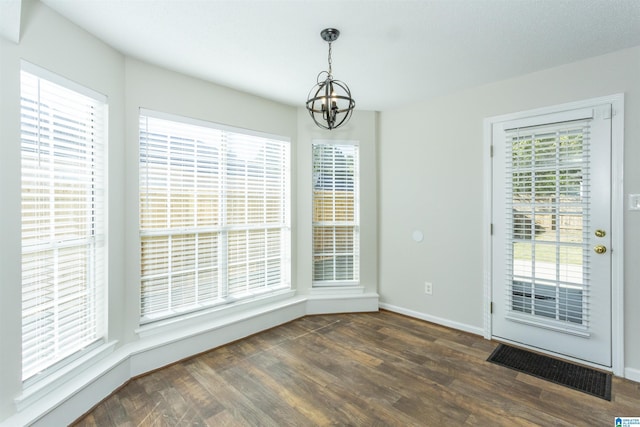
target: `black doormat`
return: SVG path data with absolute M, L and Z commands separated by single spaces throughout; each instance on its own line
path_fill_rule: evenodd
M 502 344 L 500 344 L 487 360 L 490 362 L 541 378 L 606 400 L 611 400 L 611 374 L 602 372 L 524 350 Z

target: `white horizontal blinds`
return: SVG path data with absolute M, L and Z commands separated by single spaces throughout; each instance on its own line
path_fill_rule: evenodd
M 259 137 L 237 133 L 228 132 L 226 140 L 228 148 L 226 182 L 226 207 L 225 214 L 226 224 L 229 228 L 227 257 L 228 265 L 228 295 L 234 297 L 279 285 L 286 276 L 283 266 L 282 242 L 288 239 L 288 203 L 287 199 L 288 177 L 288 144 Z
M 189 310 L 212 303 L 218 299 L 218 257 L 220 234 L 220 154 L 222 143 L 222 131 L 140 115 L 140 178 L 141 278 L 141 312 L 143 317 Z
M 561 327 L 569 328 L 577 326 L 589 327 L 589 207 L 590 199 L 589 162 L 589 121 L 582 120 L 525 128 L 513 129 L 506 131 L 507 165 L 507 199 L 506 226 L 510 236 L 506 245 L 511 267 L 507 274 L 507 307 L 510 312 L 519 316 L 524 314 L 543 322 L 553 322 Z
M 103 99 L 97 100 L 22 70 L 21 79 L 22 256 L 22 376 L 25 381 L 104 337 L 105 247 L 105 127 L 106 105 Z
M 174 117 L 165 117 L 159 113 L 143 112 L 140 117 L 140 205 L 141 249 L 141 312 L 143 321 L 150 321 L 256 294 L 289 286 L 290 241 L 289 200 L 289 142 L 257 135 L 249 135 L 208 123 Z
M 313 143 L 313 281 L 319 284 L 329 284 L 339 282 L 357 282 L 359 278 L 359 148 L 357 144 L 349 143 L 320 143 Z

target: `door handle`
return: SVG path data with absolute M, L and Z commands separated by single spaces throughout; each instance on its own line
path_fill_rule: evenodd
M 606 253 L 607 249 L 604 245 L 596 245 L 594 248 L 594 252 L 596 252 L 598 254 L 602 254 Z

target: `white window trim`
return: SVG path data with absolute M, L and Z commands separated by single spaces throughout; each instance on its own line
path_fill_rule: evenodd
M 364 287 L 360 285 L 361 274 L 360 273 L 361 260 L 360 239 L 361 226 L 360 219 L 361 212 L 360 211 L 361 206 L 360 199 L 360 176 L 356 176 L 357 187 L 355 192 L 354 205 L 355 212 L 358 252 L 356 256 L 355 268 L 357 271 L 358 280 L 316 280 L 312 278 L 312 287 L 311 292 L 314 294 L 324 295 L 328 292 L 335 292 L 331 289 L 338 290 L 342 293 L 346 293 L 350 294 L 354 293 L 358 294 L 364 292 Z M 358 147 L 358 175 L 360 175 L 360 141 L 356 140 L 340 140 L 312 139 L 311 146 L 319 144 L 328 145 L 352 145 Z M 314 245 L 313 238 L 313 233 L 314 221 L 311 217 L 312 231 L 312 248 L 311 255 L 313 264 L 313 258 L 314 254 L 313 249 Z M 313 148 L 311 149 L 311 168 L 312 174 L 314 169 Z M 312 206 L 314 202 L 313 199 L 314 183 L 312 178 L 311 186 L 312 198 Z M 312 266 L 312 276 L 313 274 L 313 265 Z M 312 208 L 312 214 L 313 216 L 313 206 Z
M 20 70 L 39 78 L 89 98 L 102 105 L 104 124 L 102 139 L 102 156 L 103 178 L 102 187 L 103 191 L 102 200 L 103 204 L 102 221 L 103 225 L 102 234 L 97 236 L 97 240 L 102 242 L 103 263 L 102 294 L 97 298 L 102 302 L 101 315 L 97 321 L 99 338 L 92 343 L 70 355 L 65 357 L 50 365 L 42 371 L 23 380 L 23 392 L 20 396 L 28 400 L 30 396 L 41 394 L 42 390 L 48 390 L 63 381 L 65 377 L 81 366 L 86 366 L 94 360 L 94 356 L 112 348 L 113 343 L 107 343 L 108 283 L 108 225 L 109 221 L 108 214 L 109 195 L 108 190 L 108 148 L 109 144 L 108 135 L 108 96 L 22 59 L 20 65 Z M 57 246 L 54 242 L 51 246 Z
M 108 98 L 106 95 L 61 76 L 41 67 L 24 60 L 21 60 L 21 70 L 37 76 L 41 78 L 49 81 L 88 97 L 92 98 L 101 103 L 108 104 Z M 105 145 L 107 145 L 107 141 L 105 138 Z
M 199 306 L 195 306 L 182 311 L 178 310 L 163 315 L 140 317 L 140 328 L 136 331 L 141 336 L 152 334 L 157 330 L 163 330 L 175 324 L 189 323 L 190 319 L 197 319 L 221 312 L 229 311 L 229 307 L 238 306 L 248 303 L 270 300 L 274 297 L 278 300 L 282 294 L 291 296 L 291 156 L 291 139 L 285 136 L 250 130 L 174 114 L 139 108 L 139 117 L 146 117 L 212 129 L 218 131 L 233 133 L 278 141 L 289 145 L 289 152 L 286 167 L 284 202 L 285 206 L 284 222 L 276 224 L 258 224 L 248 227 L 223 224 L 210 229 L 194 228 L 177 230 L 177 233 L 182 234 L 192 232 L 197 234 L 201 232 L 220 232 L 226 235 L 229 231 L 238 230 L 249 230 L 253 228 L 266 229 L 272 228 L 285 230 L 289 240 L 283 250 L 286 254 L 283 260 L 282 285 L 274 288 L 253 290 L 243 297 L 227 296 L 216 302 Z M 144 231 L 139 227 L 140 236 L 166 235 L 167 232 Z M 220 285 L 226 287 L 228 283 Z

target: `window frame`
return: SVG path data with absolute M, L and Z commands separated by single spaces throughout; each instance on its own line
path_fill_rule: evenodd
M 108 196 L 107 192 L 108 170 L 108 98 L 104 95 L 26 61 L 21 61 L 20 87 L 21 107 L 21 201 L 22 325 L 22 380 L 25 388 L 56 372 L 103 344 L 107 337 L 107 238 Z M 27 336 L 43 333 L 40 325 L 42 313 L 49 313 L 53 332 L 49 332 L 53 356 L 42 355 L 40 345 L 24 342 Z M 34 225 L 25 213 L 30 211 L 44 219 L 48 226 Z M 40 270 L 50 261 L 54 272 L 44 276 Z M 48 288 L 53 296 L 51 305 L 47 304 L 43 296 Z M 60 254 L 75 248 L 78 252 L 63 259 Z M 27 352 L 41 362 L 31 361 L 25 365 Z M 68 308 L 74 302 L 83 301 L 79 310 Z M 49 169 L 45 171 L 40 162 L 47 162 Z M 65 226 L 51 222 L 66 221 Z M 51 257 L 43 254 L 53 250 Z M 41 176 L 49 180 L 44 185 Z M 86 256 L 72 258 L 84 252 Z M 37 198 L 46 193 L 48 197 Z M 39 213 L 48 210 L 42 217 Z M 35 117 L 35 123 L 28 122 Z
M 360 142 L 356 140 L 335 140 L 313 139 L 311 146 L 311 159 L 312 181 L 311 185 L 312 201 L 312 212 L 311 216 L 312 230 L 312 288 L 333 287 L 345 287 L 356 286 L 360 284 L 360 169 Z M 353 203 L 351 207 L 353 211 L 353 221 L 315 221 L 316 199 L 316 165 L 315 146 L 335 147 L 339 146 L 350 147 L 354 150 L 353 173 L 350 177 L 353 181 Z M 316 265 L 315 258 L 319 255 L 316 250 L 317 243 L 315 231 L 317 227 L 352 227 L 353 237 L 352 243 L 353 249 L 349 255 L 353 257 L 351 268 L 353 273 L 350 279 L 336 278 L 335 266 L 332 279 L 316 279 Z M 335 257 L 339 254 L 335 251 L 335 239 L 331 239 L 334 249 L 330 255 Z M 336 179 L 334 168 L 331 178 L 332 182 Z M 345 256 L 346 252 L 340 254 Z
M 146 325 L 164 320 L 172 319 L 241 301 L 246 301 L 291 289 L 291 141 L 288 137 L 243 129 L 188 117 L 141 108 L 139 114 L 139 150 L 138 169 L 140 176 L 139 192 L 140 276 L 140 325 Z M 212 151 L 217 151 L 220 158 L 211 157 L 209 161 L 219 189 L 217 205 L 214 216 L 217 220 L 204 227 L 197 226 L 157 229 L 146 228 L 143 224 L 143 207 L 144 199 L 142 139 L 143 135 L 142 118 L 165 121 L 168 126 L 180 127 L 184 126 L 194 132 L 196 128 L 203 132 L 202 138 L 208 138 L 209 134 L 220 133 L 220 140 L 195 141 L 194 144 L 209 144 Z M 144 274 L 143 243 L 146 236 L 164 237 L 172 233 L 178 235 L 193 234 L 196 240 L 206 233 L 216 235 L 215 247 L 210 248 L 218 254 L 214 267 L 216 276 L 211 287 L 215 288 L 213 300 L 191 304 L 179 309 L 169 300 L 167 310 L 145 310 L 144 282 L 149 276 Z M 280 219 L 279 223 L 269 223 L 267 212 L 262 223 L 248 222 L 241 224 L 232 221 L 226 216 L 239 206 L 230 204 L 231 182 L 238 176 L 229 174 L 230 168 L 239 165 L 243 144 L 251 151 L 251 142 L 263 141 L 265 145 L 258 145 L 258 153 L 264 157 L 264 186 L 272 175 L 266 170 L 271 164 L 270 156 L 275 146 L 282 150 L 278 173 L 281 192 L 279 196 Z M 247 253 L 247 278 L 254 283 L 265 277 L 265 287 L 252 287 L 244 292 L 229 293 L 230 267 L 233 254 L 230 249 L 243 245 L 241 233 L 245 233 L 247 250 L 263 250 L 264 275 L 250 274 L 248 264 L 257 262 Z M 267 251 L 275 241 L 279 241 L 277 260 L 278 282 L 274 285 L 268 285 L 267 281 L 273 277 L 269 275 L 269 255 Z M 163 270 L 167 276 L 167 293 L 171 291 L 172 266 Z M 253 214 L 245 200 L 244 211 L 247 222 Z M 194 248 L 195 258 L 200 259 L 200 245 Z M 196 165 L 194 179 L 200 179 L 199 170 Z M 246 168 L 255 160 L 244 159 Z M 234 149 L 238 158 L 231 160 L 231 153 Z M 247 170 L 244 177 L 251 181 L 251 175 Z M 262 231 L 264 234 L 264 245 L 260 244 Z M 164 158 L 167 163 L 173 160 Z

